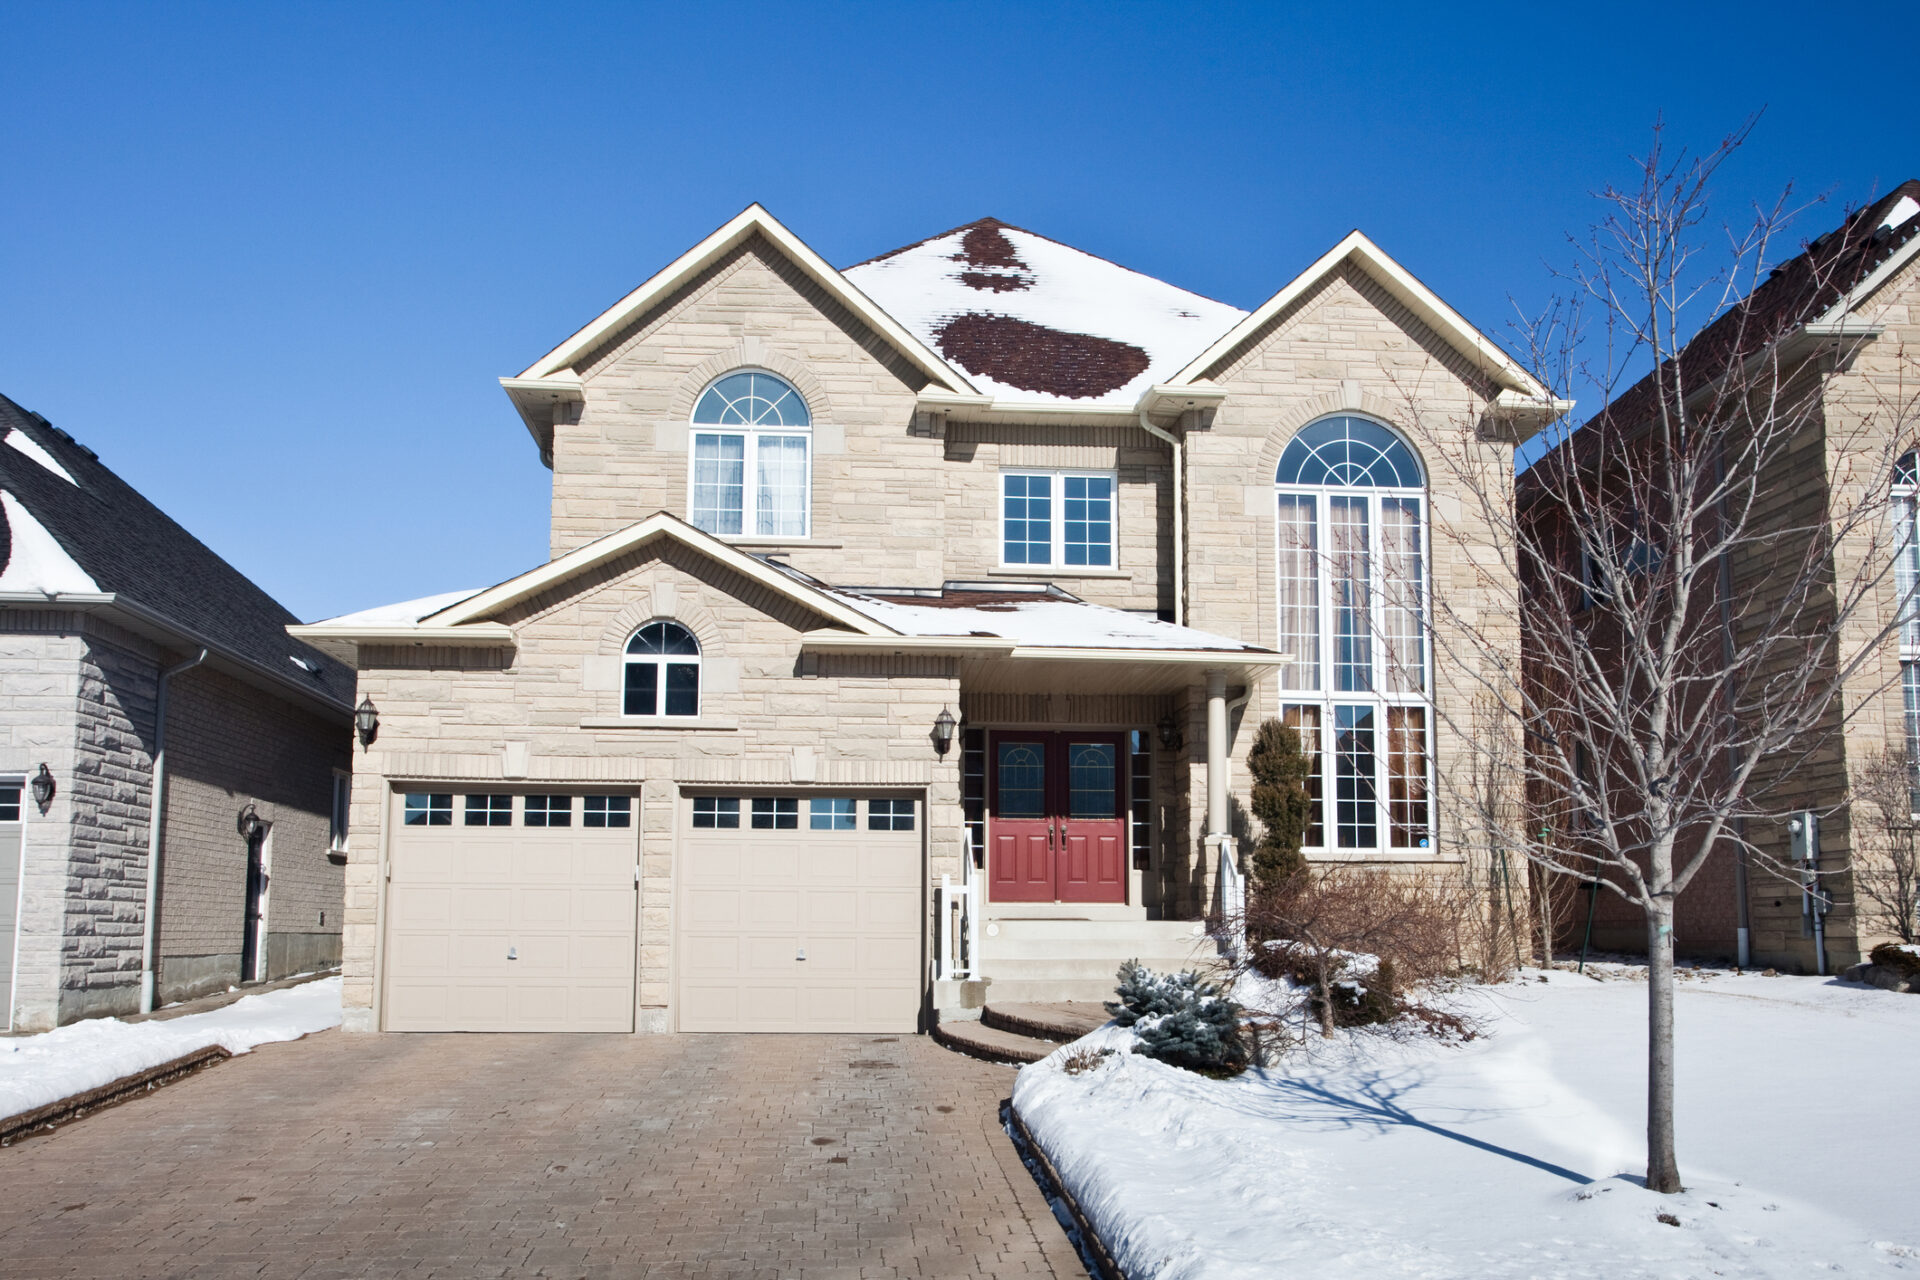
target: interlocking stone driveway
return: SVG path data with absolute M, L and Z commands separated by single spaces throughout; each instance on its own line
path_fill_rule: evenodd
M 1011 1091 L 1012 1070 L 959 1057 L 922 1037 L 349 1035 L 332 1031 L 295 1044 L 266 1046 L 147 1097 L 0 1151 L 0 1276 L 36 1277 L 685 1276 L 790 1277 L 1086 1275 L 998 1124 L 998 1102 Z

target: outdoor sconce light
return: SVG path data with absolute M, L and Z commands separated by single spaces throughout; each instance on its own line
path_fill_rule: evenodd
M 378 713 L 369 696 L 364 698 L 354 712 L 354 724 L 364 750 L 376 739 L 378 728 Z
M 951 748 L 957 726 L 957 722 L 949 708 L 943 707 L 934 724 L 932 738 L 936 753 L 943 758 Z
M 1166 750 L 1171 751 L 1176 750 L 1183 745 L 1183 737 L 1179 732 L 1177 723 L 1172 715 L 1168 714 L 1162 717 L 1156 726 L 1159 744 Z
M 254 803 L 248 803 L 239 812 L 236 823 L 236 830 L 250 846 L 259 838 L 266 825 L 258 815 Z
M 57 787 L 47 764 L 43 762 L 29 784 L 32 797 L 43 815 L 47 811 L 57 791 Z

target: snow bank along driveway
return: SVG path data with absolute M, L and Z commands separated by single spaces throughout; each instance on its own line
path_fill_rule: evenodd
M 13 1116 L 104 1085 L 210 1045 L 219 1045 L 237 1055 L 263 1043 L 291 1040 L 341 1023 L 341 978 L 332 977 L 241 999 L 218 1010 L 171 1019 L 130 1023 L 111 1018 L 89 1019 L 33 1036 L 0 1039 L 0 1117 Z
M 1220 1083 L 1126 1053 L 1077 1078 L 1059 1069 L 1065 1049 L 1019 1073 L 1014 1104 L 1132 1280 L 1226 1277 L 1646 1277 L 1920 1273 L 1920 1108 L 1915 1105 L 1913 1064 L 1920 1061 L 1920 999 L 1809 978 L 1718 975 L 1681 984 L 1678 1001 L 1678 1151 L 1687 1194 L 1655 1197 L 1635 1183 L 1643 1169 L 1645 984 L 1556 973 L 1488 990 L 1490 1033 L 1467 1046 L 1399 1045 L 1363 1036 L 1321 1045 L 1283 1066 Z M 1123 1047 L 1132 1034 L 1109 1025 L 1080 1043 Z

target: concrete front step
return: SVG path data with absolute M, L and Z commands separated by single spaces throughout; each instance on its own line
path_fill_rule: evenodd
M 1204 925 L 1196 921 L 1105 920 L 1098 919 L 991 917 L 985 922 L 990 929 L 999 929 L 991 937 L 1093 939 L 1116 943 L 1130 941 L 1145 945 L 1161 939 L 1169 943 L 1197 941 L 1205 937 Z
M 1055 1003 L 991 1003 L 982 1009 L 980 1020 L 985 1026 L 1023 1036 L 1038 1038 L 1057 1043 L 1069 1043 L 1104 1025 L 1110 1019 L 1102 1004 L 1090 1002 L 1059 1002 Z
M 982 1021 L 941 1022 L 934 1023 L 932 1035 L 935 1040 L 956 1051 L 988 1061 L 1019 1065 L 1039 1061 L 1059 1047 L 1053 1040 L 1024 1035 L 987 1025 Z

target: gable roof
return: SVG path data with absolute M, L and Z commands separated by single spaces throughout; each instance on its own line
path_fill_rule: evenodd
M 1014 402 L 1130 409 L 1145 390 L 1182 367 L 1211 340 L 1247 313 L 989 216 L 849 267 L 842 273 L 928 345 L 961 368 L 982 393 Z
M 1920 180 L 1909 180 L 1807 243 L 1802 252 L 1777 264 L 1760 284 L 1689 339 L 1672 362 L 1643 376 L 1534 463 L 1543 470 L 1529 483 L 1522 475 L 1521 496 L 1533 494 L 1553 466 L 1576 465 L 1591 458 L 1607 439 L 1628 436 L 1655 418 L 1660 396 L 1678 387 L 1705 389 L 1735 365 L 1798 333 L 1831 339 L 1866 338 L 1878 330 L 1861 326 L 1853 313 L 1871 294 L 1920 255 Z
M 965 377 L 859 290 L 758 203 L 754 203 L 695 245 L 516 376 L 499 379 L 545 453 L 551 450 L 551 420 L 541 421 L 555 399 L 579 399 L 578 366 L 615 334 L 697 274 L 755 235 L 762 236 L 802 271 L 925 374 L 933 384 L 963 395 L 975 391 Z
M 1167 381 L 1174 387 L 1202 381 L 1273 318 L 1348 261 L 1364 271 L 1439 336 L 1472 361 L 1498 387 L 1525 401 L 1550 402 L 1549 392 L 1518 363 L 1361 232 L 1354 230 L 1255 310 L 1196 355 Z
M 285 628 L 298 619 L 260 588 L 151 503 L 64 432 L 0 394 L 0 476 L 0 595 L 6 603 L 45 606 L 56 598 L 87 608 L 111 608 L 133 616 L 136 625 L 166 634 L 171 644 L 203 645 L 288 691 L 342 711 L 352 705 L 354 673 L 324 654 L 287 636 Z

